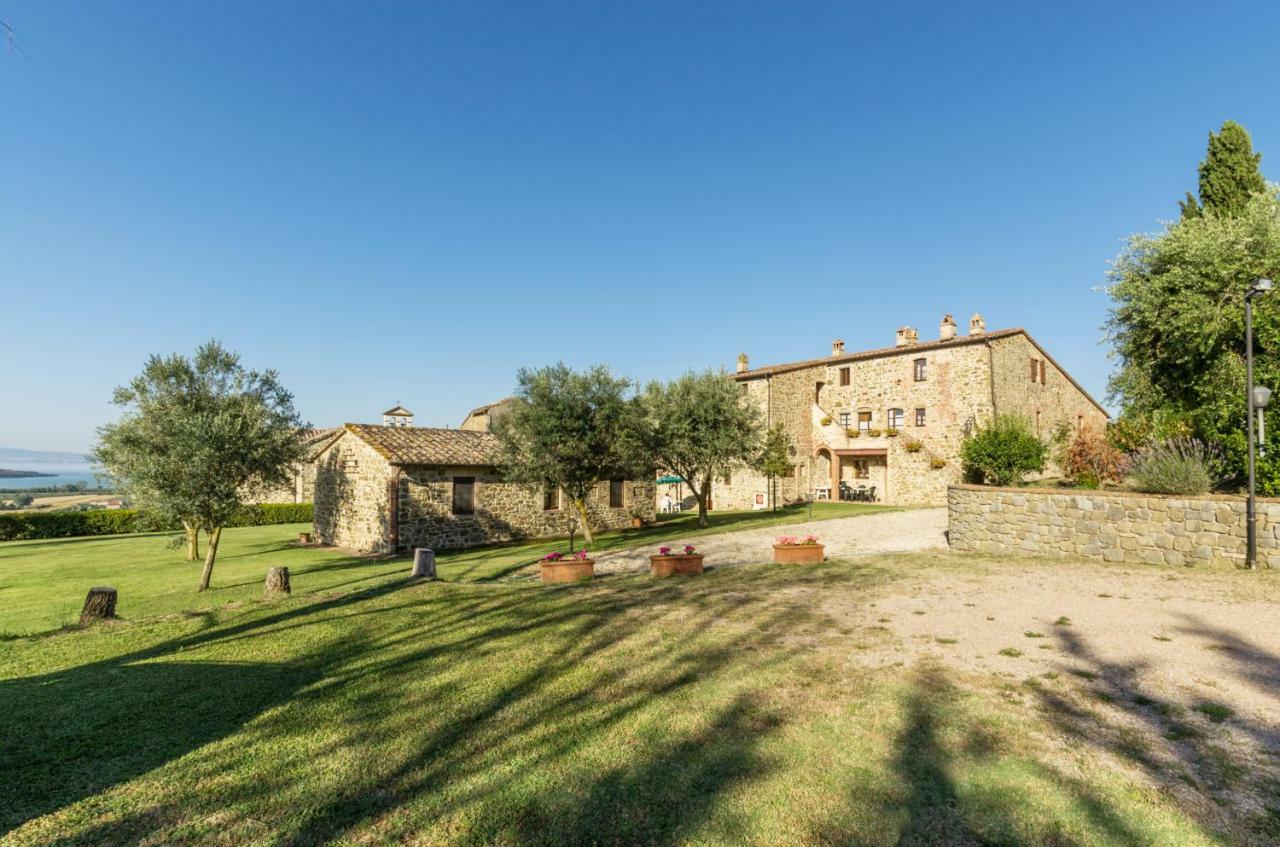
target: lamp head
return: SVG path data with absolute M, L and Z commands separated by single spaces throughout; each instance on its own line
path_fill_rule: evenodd
M 1259 385 L 1252 388 L 1253 403 L 1256 409 L 1265 409 L 1268 405 L 1273 391 L 1268 387 Z
M 1248 293 L 1251 296 L 1256 296 L 1271 290 L 1274 282 L 1269 278 L 1258 278 L 1253 283 Z

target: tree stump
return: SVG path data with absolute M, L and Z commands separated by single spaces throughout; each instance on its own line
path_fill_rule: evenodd
M 411 577 L 418 578 L 436 579 L 436 565 L 434 551 L 428 548 L 415 548 L 413 567 Z
M 117 601 L 117 590 L 112 587 L 94 587 L 89 590 L 84 603 L 80 617 L 80 624 L 86 624 L 98 620 L 114 618 Z
M 300 532 L 298 536 L 298 543 L 301 545 L 310 545 L 312 542 L 312 533 L 308 532 Z
M 288 567 L 273 567 L 268 569 L 265 584 L 265 589 L 267 594 L 291 594 L 291 588 L 289 571 Z

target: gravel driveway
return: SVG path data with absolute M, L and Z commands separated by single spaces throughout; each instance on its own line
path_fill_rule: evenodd
M 815 534 L 825 546 L 827 558 L 841 558 L 884 552 L 904 552 L 947 547 L 944 534 L 947 524 L 946 508 L 930 508 L 877 513 L 725 533 L 663 542 L 677 551 L 686 543 L 693 543 L 706 557 L 706 565 L 715 567 L 762 563 L 772 561 L 772 545 L 778 536 Z M 648 571 L 649 556 L 657 552 L 658 545 L 650 543 L 643 546 L 601 554 L 595 557 L 596 574 Z

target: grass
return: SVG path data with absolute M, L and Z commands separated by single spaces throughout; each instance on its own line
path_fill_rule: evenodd
M 441 582 L 408 582 L 403 564 L 289 546 L 296 527 L 230 529 L 212 593 L 194 594 L 195 571 L 155 536 L 0 544 L 0 593 L 8 626 L 36 630 L 61 621 L 65 593 L 77 604 L 86 585 L 107 580 L 121 589 L 124 621 L 0 641 L 0 773 L 0 842 L 9 847 L 131 844 L 342 845 L 644 845 L 1228 844 L 1141 776 L 1113 767 L 1081 767 L 1080 750 L 1067 757 L 1048 717 L 992 683 L 933 663 L 860 668 L 826 601 L 838 597 L 853 602 L 920 578 L 922 558 L 885 556 L 799 568 L 719 568 L 695 579 L 659 580 L 636 574 L 559 588 L 500 577 L 544 545 L 498 548 L 441 558 Z M 261 580 L 267 564 L 293 568 L 294 597 L 263 602 Z M 939 567 L 979 567 L 971 561 L 933 557 Z
M 94 585 L 109 584 L 120 591 L 120 614 L 127 619 L 209 609 L 219 605 L 259 598 L 267 566 L 289 566 L 295 590 L 309 595 L 356 588 L 373 588 L 399 578 L 409 567 L 407 558 L 375 560 L 317 547 L 302 548 L 292 543 L 298 532 L 311 529 L 306 524 L 236 529 L 226 533 L 215 566 L 212 590 L 193 597 L 201 565 L 184 561 L 170 546 L 173 533 L 161 533 L 0 543 L 0 636 L 53 630 L 76 620 L 86 592 Z M 591 549 L 600 551 L 703 537 L 731 531 L 792 524 L 808 518 L 808 507 L 789 507 L 776 511 L 726 511 L 709 513 L 709 528 L 697 528 L 695 514 L 662 515 L 655 526 L 600 534 Z M 443 553 L 438 558 L 438 575 L 446 581 L 487 581 L 500 579 L 532 564 L 550 551 L 567 549 L 567 539 L 561 538 Z M 823 502 L 812 504 L 815 521 L 888 510 L 885 506 Z M 48 567 L 53 556 L 58 566 Z

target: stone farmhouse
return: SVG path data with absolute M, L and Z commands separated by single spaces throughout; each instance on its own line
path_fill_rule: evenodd
M 958 449 L 967 432 L 996 415 L 1010 413 L 1025 417 L 1042 437 L 1048 438 L 1060 427 L 1104 427 L 1109 415 L 1023 328 L 987 332 L 982 317 L 974 314 L 967 335 L 959 335 L 952 315 L 942 318 L 938 339 L 920 343 L 915 328 L 899 328 L 894 347 L 849 353 L 837 339 L 828 357 L 751 369 L 746 354 L 739 355 L 735 378 L 744 393 L 757 403 L 769 425 L 782 423 L 793 444 L 795 463 L 784 478 L 776 480 L 777 503 L 815 499 L 867 499 L 890 504 L 945 504 L 948 485 L 962 481 Z M 718 509 L 763 508 L 770 505 L 774 486 L 761 474 L 744 469 L 712 482 L 712 507 Z
M 385 414 L 383 425 L 347 423 L 314 452 L 314 532 L 318 542 L 363 552 L 396 553 L 423 546 L 442 551 L 532 537 L 567 534 L 577 521 L 576 511 L 559 490 L 504 482 L 497 471 L 498 443 L 478 409 L 469 415 L 470 429 L 445 429 L 414 426 L 410 412 L 399 407 Z M 635 516 L 654 518 L 654 481 L 602 481 L 586 503 L 594 529 L 621 528 Z

